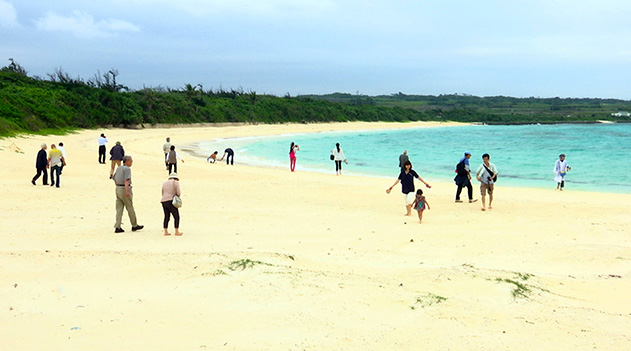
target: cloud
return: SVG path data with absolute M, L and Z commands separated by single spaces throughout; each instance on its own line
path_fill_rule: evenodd
M 240 15 L 251 16 L 261 18 L 270 18 L 298 16 L 311 16 L 331 11 L 339 7 L 333 0 L 263 0 L 216 0 L 212 1 L 204 0 L 180 0 L 176 1 L 170 0 L 115 0 L 122 3 L 146 6 L 173 8 L 178 9 L 196 17 L 211 16 L 234 15 Z
M 17 12 L 14 6 L 10 3 L 3 0 L 0 0 L 0 27 L 8 28 L 13 27 L 17 27 L 18 25 L 17 16 Z
M 78 11 L 74 11 L 71 15 L 66 17 L 50 12 L 44 17 L 36 21 L 36 27 L 41 30 L 50 31 L 54 31 L 69 32 L 80 38 L 92 39 L 93 38 L 105 38 L 112 37 L 125 32 L 139 32 L 141 28 L 128 22 L 114 19 L 95 21 L 92 15 Z

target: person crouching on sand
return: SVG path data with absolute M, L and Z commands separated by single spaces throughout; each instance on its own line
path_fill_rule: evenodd
M 426 199 L 424 195 L 423 197 L 423 193 L 422 189 L 418 189 L 416 193 L 416 197 L 415 200 L 413 204 L 413 208 L 417 211 L 419 219 L 419 223 L 423 223 L 422 222 L 423 211 L 427 208 L 429 211 L 430 207 L 430 206 Z
M 218 151 L 214 151 L 214 153 L 213 153 L 207 158 L 207 162 L 212 163 L 216 163 L 218 154 Z

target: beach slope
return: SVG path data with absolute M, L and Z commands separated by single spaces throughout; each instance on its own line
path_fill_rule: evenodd
M 493 211 L 480 212 L 480 204 L 454 204 L 455 185 L 425 179 L 434 186 L 425 193 L 431 206 L 420 225 L 416 216 L 406 217 L 399 186 L 386 194 L 396 175 L 389 179 L 303 172 L 281 169 L 207 163 L 183 152 L 179 170 L 184 205 L 181 210 L 183 237 L 162 236 L 161 184 L 167 179 L 161 147 L 168 135 L 176 146 L 214 138 L 378 128 L 399 128 L 424 124 L 345 123 L 341 124 L 216 126 L 131 130 L 88 130 L 65 136 L 25 136 L 0 140 L 1 180 L 5 200 L 0 215 L 3 226 L 0 236 L 0 349 L 7 350 L 563 350 L 625 350 L 631 346 L 631 228 L 628 221 L 630 195 L 564 191 L 551 189 L 510 188 L 497 185 Z M 99 165 L 96 138 L 103 131 L 109 139 L 108 150 L 118 139 L 133 158 L 134 205 L 143 230 L 132 233 L 126 212 L 123 217 L 125 233 L 114 234 L 115 196 L 108 165 Z M 68 155 L 59 188 L 30 185 L 39 144 L 63 141 Z

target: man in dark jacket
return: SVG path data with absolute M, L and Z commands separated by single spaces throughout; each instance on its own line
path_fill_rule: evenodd
M 31 182 L 34 185 L 36 185 L 36 180 L 43 174 L 43 185 L 48 185 L 48 179 L 47 170 L 48 166 L 47 151 L 46 153 L 47 146 L 45 143 L 41 143 L 41 148 L 37 155 L 36 162 L 36 166 L 37 174 L 33 178 Z
M 456 171 L 457 175 L 455 176 L 454 181 L 457 187 L 455 202 L 458 203 L 464 202 L 460 198 L 461 193 L 464 187 L 468 188 L 467 189 L 467 194 L 469 199 L 469 203 L 477 202 L 477 199 L 473 199 L 473 190 L 471 182 L 470 167 L 469 160 L 471 157 L 471 152 L 466 151 L 463 158 L 461 158 L 459 162 L 456 166 Z
M 399 165 L 401 172 L 405 171 L 405 169 L 404 165 L 408 160 L 409 162 L 409 158 L 407 154 L 407 150 L 404 150 L 403 155 L 402 153 L 399 157 Z
M 115 170 L 115 166 L 121 166 L 122 161 L 124 156 L 125 156 L 125 153 L 120 141 L 117 141 L 115 146 L 110 150 L 110 152 L 111 158 L 110 156 L 111 163 L 110 178 L 111 180 Z

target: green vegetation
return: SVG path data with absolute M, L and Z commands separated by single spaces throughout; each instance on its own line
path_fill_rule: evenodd
M 612 116 L 612 114 L 622 111 L 631 112 L 631 100 L 588 98 L 537 98 L 533 97 L 525 98 L 518 98 L 501 96 L 489 97 L 481 97 L 459 94 L 433 96 L 429 95 L 407 95 L 400 92 L 396 94 L 376 96 L 356 95 L 339 93 L 324 95 L 310 95 L 309 98 L 332 102 L 353 104 L 363 106 L 382 106 L 404 108 L 426 113 L 431 119 L 467 122 L 481 122 L 490 124 L 549 123 L 561 123 L 594 122 L 599 120 L 620 121 L 631 121 L 631 118 L 623 116 Z
M 397 94 L 375 97 L 337 93 L 328 95 L 290 96 L 279 97 L 240 90 L 206 90 L 200 85 L 187 84 L 181 89 L 150 88 L 134 91 L 117 82 L 118 71 L 99 72 L 89 79 L 74 78 L 60 68 L 48 75 L 48 79 L 29 77 L 25 69 L 10 58 L 10 64 L 0 69 L 0 136 L 24 132 L 31 133 L 65 133 L 80 128 L 94 128 L 106 126 L 132 127 L 161 124 L 219 123 L 296 123 L 362 121 L 389 121 L 398 122 L 435 120 L 495 123 L 525 123 L 586 122 L 598 120 L 629 120 L 629 117 L 613 117 L 611 113 L 631 110 L 631 101 L 608 99 L 553 99 L 497 97 L 479 97 L 464 95 L 451 95 L 429 96 Z
M 544 289 L 527 283 L 526 283 L 533 275 L 528 273 L 514 272 L 514 278 L 496 278 L 495 281 L 499 283 L 507 283 L 512 285 L 511 294 L 514 299 L 521 298 L 529 298 L 530 294 L 531 294 L 533 289 L 536 289 L 542 291 L 548 291 Z
M 415 311 L 417 305 L 419 305 L 423 308 L 427 307 L 432 305 L 441 303 L 447 300 L 447 298 L 430 293 L 428 293 L 418 297 L 417 298 L 415 302 L 410 308 Z
M 261 261 L 255 261 L 248 259 L 240 259 L 242 260 L 237 260 L 232 262 L 228 265 L 228 269 L 232 270 L 230 271 L 235 271 L 239 269 L 242 271 L 249 268 L 253 268 L 255 265 L 259 265 L 263 264 L 264 265 L 270 266 L 272 265 Z
M 28 76 L 22 67 L 12 61 L 10 65 L 0 69 L 0 136 L 22 132 L 48 133 L 52 130 L 66 131 L 78 128 L 94 128 L 104 126 L 130 127 L 160 124 L 221 123 L 278 123 L 295 122 L 300 123 L 358 121 L 394 121 L 399 122 L 431 119 L 429 114 L 409 109 L 380 106 L 363 106 L 345 103 L 334 103 L 315 99 L 285 96 L 279 97 L 240 90 L 204 90 L 201 85 L 193 86 L 188 84 L 182 89 L 147 88 L 136 91 L 131 91 L 116 81 L 119 72 L 112 70 L 86 81 L 79 78 L 73 78 L 59 68 L 47 80 Z
M 532 290 L 525 284 L 522 282 L 513 279 L 503 278 L 496 278 L 496 282 L 501 282 L 511 284 L 513 285 L 511 292 L 513 298 L 528 298 Z

